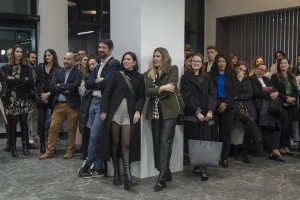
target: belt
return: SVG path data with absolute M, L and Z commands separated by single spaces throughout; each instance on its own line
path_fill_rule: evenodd
M 102 97 L 94 96 L 92 97 L 96 99 L 98 100 L 101 100 Z
M 58 101 L 58 103 L 67 103 L 67 101 Z

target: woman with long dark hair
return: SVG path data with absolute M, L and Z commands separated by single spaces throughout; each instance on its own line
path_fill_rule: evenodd
M 119 155 L 122 155 L 124 174 L 124 189 L 128 190 L 132 186 L 136 186 L 136 181 L 132 179 L 130 168 L 130 161 L 136 161 L 140 159 L 138 155 L 140 151 L 140 143 L 135 143 L 134 140 L 140 133 L 134 134 L 138 127 L 145 100 L 145 87 L 143 75 L 138 72 L 138 63 L 136 55 L 131 52 L 126 52 L 122 58 L 122 70 L 114 73 L 102 94 L 101 115 L 101 119 L 105 122 L 104 127 L 105 132 L 102 141 L 101 150 L 104 160 L 108 160 L 111 152 L 114 171 L 113 185 L 121 185 L 119 170 Z M 111 140 L 111 146 L 107 146 L 110 144 Z
M 280 152 L 282 155 L 291 156 L 293 155 L 290 150 L 290 139 L 293 134 L 293 122 L 299 119 L 297 114 L 298 110 L 297 101 L 299 94 L 296 79 L 294 75 L 289 68 L 290 68 L 290 64 L 288 58 L 284 58 L 279 60 L 277 66 L 277 72 L 272 75 L 271 80 L 274 87 L 279 93 L 279 98 L 283 103 L 283 107 L 286 112 L 283 112 L 282 121 L 283 126 L 281 131 L 280 146 Z
M 248 158 L 248 148 L 251 142 L 255 145 L 256 151 L 259 155 L 262 155 L 262 152 L 259 147 L 258 142 L 258 134 L 261 132 L 256 122 L 257 118 L 257 114 L 256 110 L 252 101 L 253 92 L 251 82 L 248 77 L 248 68 L 246 63 L 242 61 L 239 61 L 236 66 L 236 70 L 237 84 L 238 91 L 236 99 L 237 105 L 237 111 L 235 117 L 236 121 L 242 123 L 244 128 L 244 134 L 242 147 L 241 152 L 241 158 L 244 163 L 250 164 L 250 160 Z
M 26 156 L 31 155 L 28 149 L 29 141 L 29 137 L 27 119 L 28 113 L 32 112 L 32 101 L 33 97 L 31 92 L 34 88 L 34 84 L 33 77 L 31 70 L 26 64 L 23 46 L 17 45 L 13 47 L 8 69 L 5 72 L 5 80 L 7 84 L 7 88 L 5 96 L 5 105 L 9 128 L 10 132 L 11 157 L 19 157 L 16 148 L 16 128 L 18 120 L 20 118 L 22 144 L 23 154 Z
M 236 78 L 233 72 L 230 67 L 230 63 L 228 61 L 227 57 L 223 54 L 218 54 L 214 62 L 210 75 L 213 83 L 217 89 L 217 109 L 215 113 L 215 123 L 213 126 L 213 134 L 214 136 L 218 135 L 222 143 L 223 143 L 221 157 L 221 163 L 223 167 L 228 167 L 229 163 L 228 162 L 228 157 L 230 150 L 230 141 L 234 118 L 236 110 L 236 101 L 235 101 L 237 93 L 237 87 Z
M 203 66 L 203 56 L 199 53 L 194 53 L 191 58 L 191 68 L 190 72 L 186 72 L 181 79 L 180 89 L 182 93 L 185 104 L 184 114 L 185 118 L 184 129 L 184 133 L 186 136 L 186 140 L 191 139 L 196 140 L 212 140 L 211 135 L 211 129 L 209 123 L 208 123 L 212 118 L 217 105 L 217 91 L 212 82 L 209 76 L 206 72 Z M 197 174 L 201 176 L 201 180 L 204 181 L 208 180 L 207 167 L 203 166 L 201 167 L 195 166 L 194 171 Z M 185 153 L 188 153 L 188 145 L 186 141 L 184 145 Z
M 38 125 L 37 129 L 40 141 L 40 153 L 43 154 L 46 152 L 45 139 L 45 124 L 48 110 L 49 110 L 53 111 L 52 102 L 54 97 L 52 93 L 51 95 L 50 88 L 50 84 L 52 77 L 53 73 L 59 66 L 56 52 L 52 49 L 47 49 L 44 53 L 44 59 L 43 63 L 40 63 L 36 70 L 36 85 L 38 97 L 39 97 L 37 102 L 38 116 Z
M 179 110 L 184 108 L 184 105 L 178 106 L 178 91 L 177 87 L 178 79 L 178 67 L 171 64 L 171 58 L 168 52 L 165 48 L 160 47 L 155 49 L 153 53 L 152 66 L 144 75 L 146 83 L 146 95 L 150 98 L 147 107 L 146 119 L 151 120 L 151 125 L 153 140 L 154 157 L 155 167 L 160 173 L 156 184 L 153 189 L 156 191 L 162 190 L 167 187 L 166 182 L 172 180 L 171 172 L 169 168 L 170 160 L 171 156 L 176 124 L 178 115 L 182 112 Z

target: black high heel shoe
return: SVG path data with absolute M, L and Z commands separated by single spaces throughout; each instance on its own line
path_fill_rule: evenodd
M 153 188 L 155 192 L 161 191 L 162 190 L 166 188 L 167 187 L 165 178 L 164 176 L 160 174 L 158 178 L 158 180 L 156 184 Z
M 205 167 L 204 166 L 201 170 L 201 176 L 200 174 L 201 180 L 202 181 L 207 181 L 208 179 L 207 168 Z

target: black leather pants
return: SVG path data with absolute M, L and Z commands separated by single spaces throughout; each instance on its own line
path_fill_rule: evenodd
M 153 146 L 154 154 L 155 168 L 163 174 L 167 172 L 169 168 L 170 160 L 171 156 L 174 137 L 175 132 L 175 128 L 177 120 L 176 118 L 172 119 L 165 119 L 167 120 L 159 119 L 158 120 L 154 119 L 151 122 L 152 133 L 153 139 Z

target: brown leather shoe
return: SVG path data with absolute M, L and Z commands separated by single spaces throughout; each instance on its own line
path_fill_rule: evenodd
M 39 160 L 44 160 L 45 159 L 52 158 L 54 155 L 47 152 L 43 154 L 39 157 Z
M 72 158 L 74 154 L 69 152 L 68 153 L 67 151 L 63 157 L 64 159 L 68 159 Z

